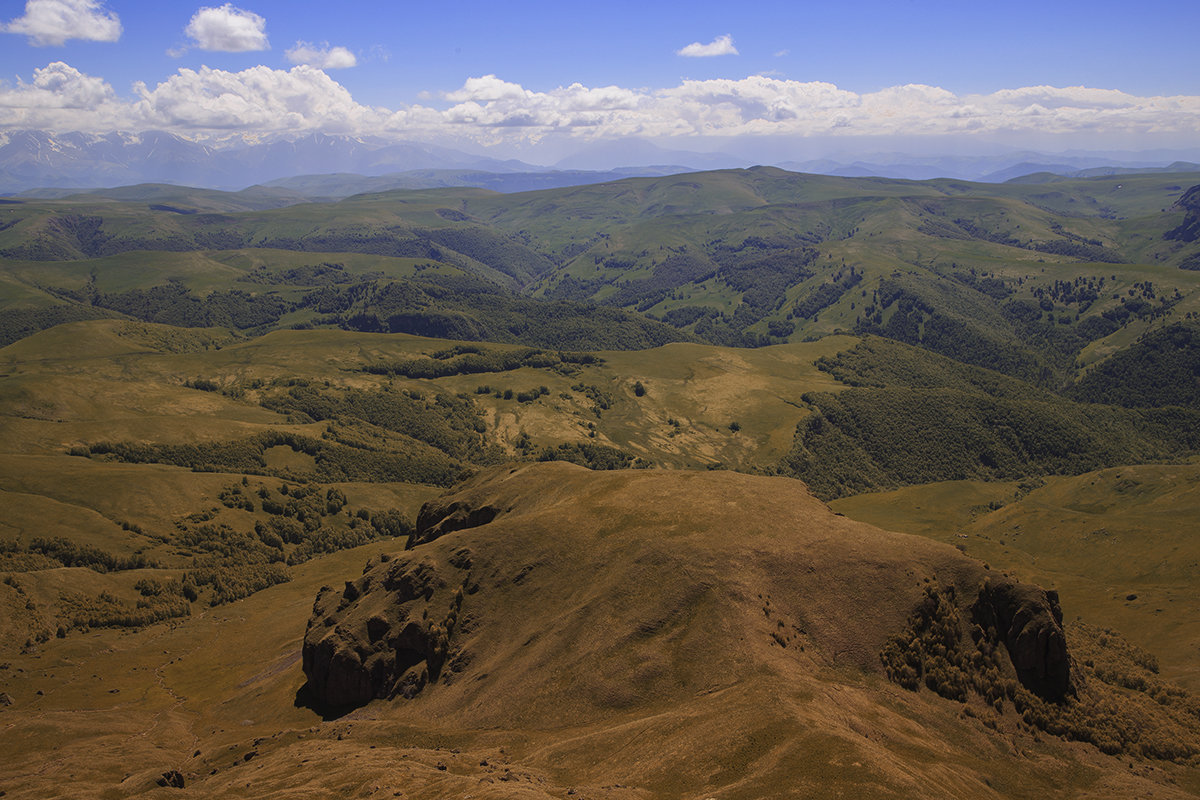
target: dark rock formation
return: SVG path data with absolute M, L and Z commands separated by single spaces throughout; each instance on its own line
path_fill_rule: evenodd
M 1071 690 L 1070 660 L 1062 627 L 1062 613 L 1057 593 L 1036 586 L 1016 583 L 1010 580 L 986 581 L 972 609 L 974 621 L 986 630 L 994 630 L 1006 647 L 1019 680 L 1023 686 L 1044 699 L 1057 702 L 1063 699 Z
M 407 549 L 429 542 L 449 533 L 486 524 L 494 520 L 501 511 L 489 505 L 475 506 L 459 501 L 449 502 L 435 500 L 424 504 L 418 514 L 415 531 L 408 540 Z
M 373 699 L 398 696 L 412 697 L 442 672 L 470 574 L 452 562 L 447 575 L 428 560 L 396 560 L 383 556 L 369 563 L 359 579 L 347 582 L 342 592 L 326 586 L 318 593 L 303 644 L 303 668 L 308 680 L 307 692 L 321 710 L 334 712 L 358 707 Z M 469 557 L 456 563 L 470 565 Z
M 169 770 L 161 775 L 156 781 L 159 786 L 170 788 L 185 788 L 185 779 L 182 773 L 176 770 Z
M 1188 189 L 1182 196 L 1175 205 L 1186 212 L 1183 222 L 1177 227 L 1164 234 L 1165 239 L 1186 242 L 1195 242 L 1200 240 L 1200 184 Z

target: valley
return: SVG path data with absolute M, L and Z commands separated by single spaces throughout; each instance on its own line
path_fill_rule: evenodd
M 1197 797 L 1200 781 L 1200 247 L 1195 173 L 1154 172 L 1083 178 L 1035 176 L 1002 184 L 825 177 L 759 168 L 638 178 L 509 194 L 452 186 L 292 203 L 277 189 L 234 192 L 155 186 L 0 203 L 0 738 L 4 797 L 866 797 Z

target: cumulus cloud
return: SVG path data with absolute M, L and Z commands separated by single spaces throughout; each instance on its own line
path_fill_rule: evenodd
M 286 51 L 285 55 L 290 62 L 294 64 L 311 66 L 320 69 L 341 69 L 355 67 L 357 63 L 356 56 L 347 48 L 339 46 L 330 47 L 328 43 L 323 43 L 319 46 L 303 41 L 297 41 L 295 46 Z
M 268 134 L 312 131 L 515 146 L 552 141 L 580 142 L 623 138 L 786 137 L 1051 134 L 1099 136 L 1171 134 L 1182 140 L 1200 129 L 1200 96 L 1142 97 L 1116 91 L 1083 87 L 1025 87 L 975 95 L 957 95 L 940 87 L 912 84 L 859 94 L 828 83 L 795 81 L 760 75 L 740 79 L 688 80 L 667 88 L 591 87 L 576 83 L 539 92 L 491 74 L 470 78 L 454 91 L 427 97 L 419 104 L 390 109 L 366 106 L 320 68 L 301 64 L 287 71 L 260 66 L 237 72 L 209 68 L 183 69 L 156 85 L 135 84 L 132 97 L 120 97 L 107 82 L 56 61 L 13 85 L 0 84 L 0 128 L 37 128 L 92 131 L 164 129 L 187 135 Z
M 219 7 L 201 7 L 193 16 L 185 29 L 185 33 L 197 47 L 204 50 L 228 52 L 242 52 L 266 50 L 269 46 L 265 28 L 266 21 L 261 15 L 235 7 L 229 2 Z
M 314 131 L 352 134 L 383 130 L 392 112 L 358 104 L 346 89 L 322 71 L 305 65 L 282 71 L 260 65 L 237 73 L 209 68 L 181 69 L 158 85 L 134 84 L 132 97 L 120 97 L 105 80 L 85 74 L 64 63 L 56 62 L 36 71 L 31 82 L 19 80 L 14 87 L 0 83 L 0 128 L 98 132 L 162 129 L 193 136 L 235 133 L 266 134 Z
M 27 35 L 29 43 L 37 46 L 62 45 L 69 39 L 115 42 L 120 38 L 122 27 L 116 14 L 105 9 L 99 0 L 27 0 L 24 15 L 0 27 L 5 32 Z
M 134 114 L 148 127 L 160 127 L 182 131 L 246 131 L 258 133 L 274 133 L 317 130 L 338 133 L 356 133 L 376 128 L 382 124 L 385 114 L 357 103 L 347 90 L 319 69 L 301 65 L 286 71 L 257 66 L 240 72 L 231 72 L 203 67 L 199 70 L 183 69 L 153 88 L 140 83 L 134 87 L 138 98 L 133 105 Z
M 694 42 L 677 51 L 676 55 L 687 57 L 709 57 L 739 54 L 733 43 L 731 35 L 726 34 L 716 37 L 712 42 L 705 44 Z
M 0 84 L 0 117 L 9 129 L 28 128 L 46 128 L 54 130 L 92 130 L 105 131 L 128 127 L 128 103 L 120 100 L 111 86 L 100 78 L 89 76 L 62 62 L 53 62 L 43 68 L 36 70 L 30 82 L 18 81 L 15 87 Z
M 1200 97 L 1144 98 L 1104 89 L 1032 87 L 962 97 L 940 87 L 912 84 L 859 94 L 828 83 L 785 80 L 760 74 L 740 79 L 686 80 L 673 87 L 661 89 L 630 89 L 614 86 L 594 88 L 576 84 L 539 93 L 492 75 L 468 79 L 461 88 L 442 96 L 451 105 L 441 110 L 419 106 L 395 112 L 390 119 L 391 126 L 457 131 L 481 143 L 534 142 L 559 135 L 586 140 L 623 137 L 787 136 L 791 137 L 990 134 L 1014 132 L 1036 134 L 1141 134 L 1165 132 L 1185 135 L 1200 126 Z

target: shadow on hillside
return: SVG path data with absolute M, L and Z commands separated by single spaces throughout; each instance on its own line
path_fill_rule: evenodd
M 312 711 L 321 717 L 323 721 L 332 721 L 340 718 L 353 711 L 353 707 L 334 708 L 320 702 L 311 688 L 310 683 L 306 681 L 297 692 L 294 699 L 294 708 L 305 708 Z

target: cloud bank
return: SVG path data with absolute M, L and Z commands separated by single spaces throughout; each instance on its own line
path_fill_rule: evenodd
M 267 50 L 269 46 L 265 28 L 266 21 L 261 15 L 235 7 L 229 2 L 219 7 L 202 7 L 193 16 L 184 31 L 195 46 L 202 50 L 226 52 L 245 52 Z
M 26 35 L 30 44 L 37 46 L 60 46 L 70 39 L 110 42 L 118 41 L 123 30 L 117 14 L 105 9 L 99 0 L 27 0 L 24 15 L 0 27 L 4 32 Z
M 285 71 L 261 66 L 237 72 L 209 68 L 181 69 L 158 85 L 135 84 L 131 97 L 120 96 L 106 81 L 55 61 L 14 85 L 0 83 L 0 128 L 94 131 L 161 129 L 195 137 L 237 133 L 262 135 L 319 131 L 407 139 L 447 140 L 516 147 L 553 141 L 591 142 L 635 136 L 648 139 L 724 137 L 985 136 L 999 134 L 1125 136 L 1171 135 L 1194 146 L 1196 130 L 1200 130 L 1200 96 L 1142 97 L 1108 89 L 1040 86 L 1006 89 L 988 94 L 958 95 L 938 87 L 910 84 L 868 93 L 849 92 L 832 84 L 753 76 L 740 79 L 687 80 L 668 88 L 589 87 L 578 83 L 538 92 L 492 75 L 470 78 L 458 89 L 439 96 L 436 101 L 390 109 L 359 104 L 346 88 L 316 66 L 299 65 Z M 337 48 L 312 48 L 329 60 Z

